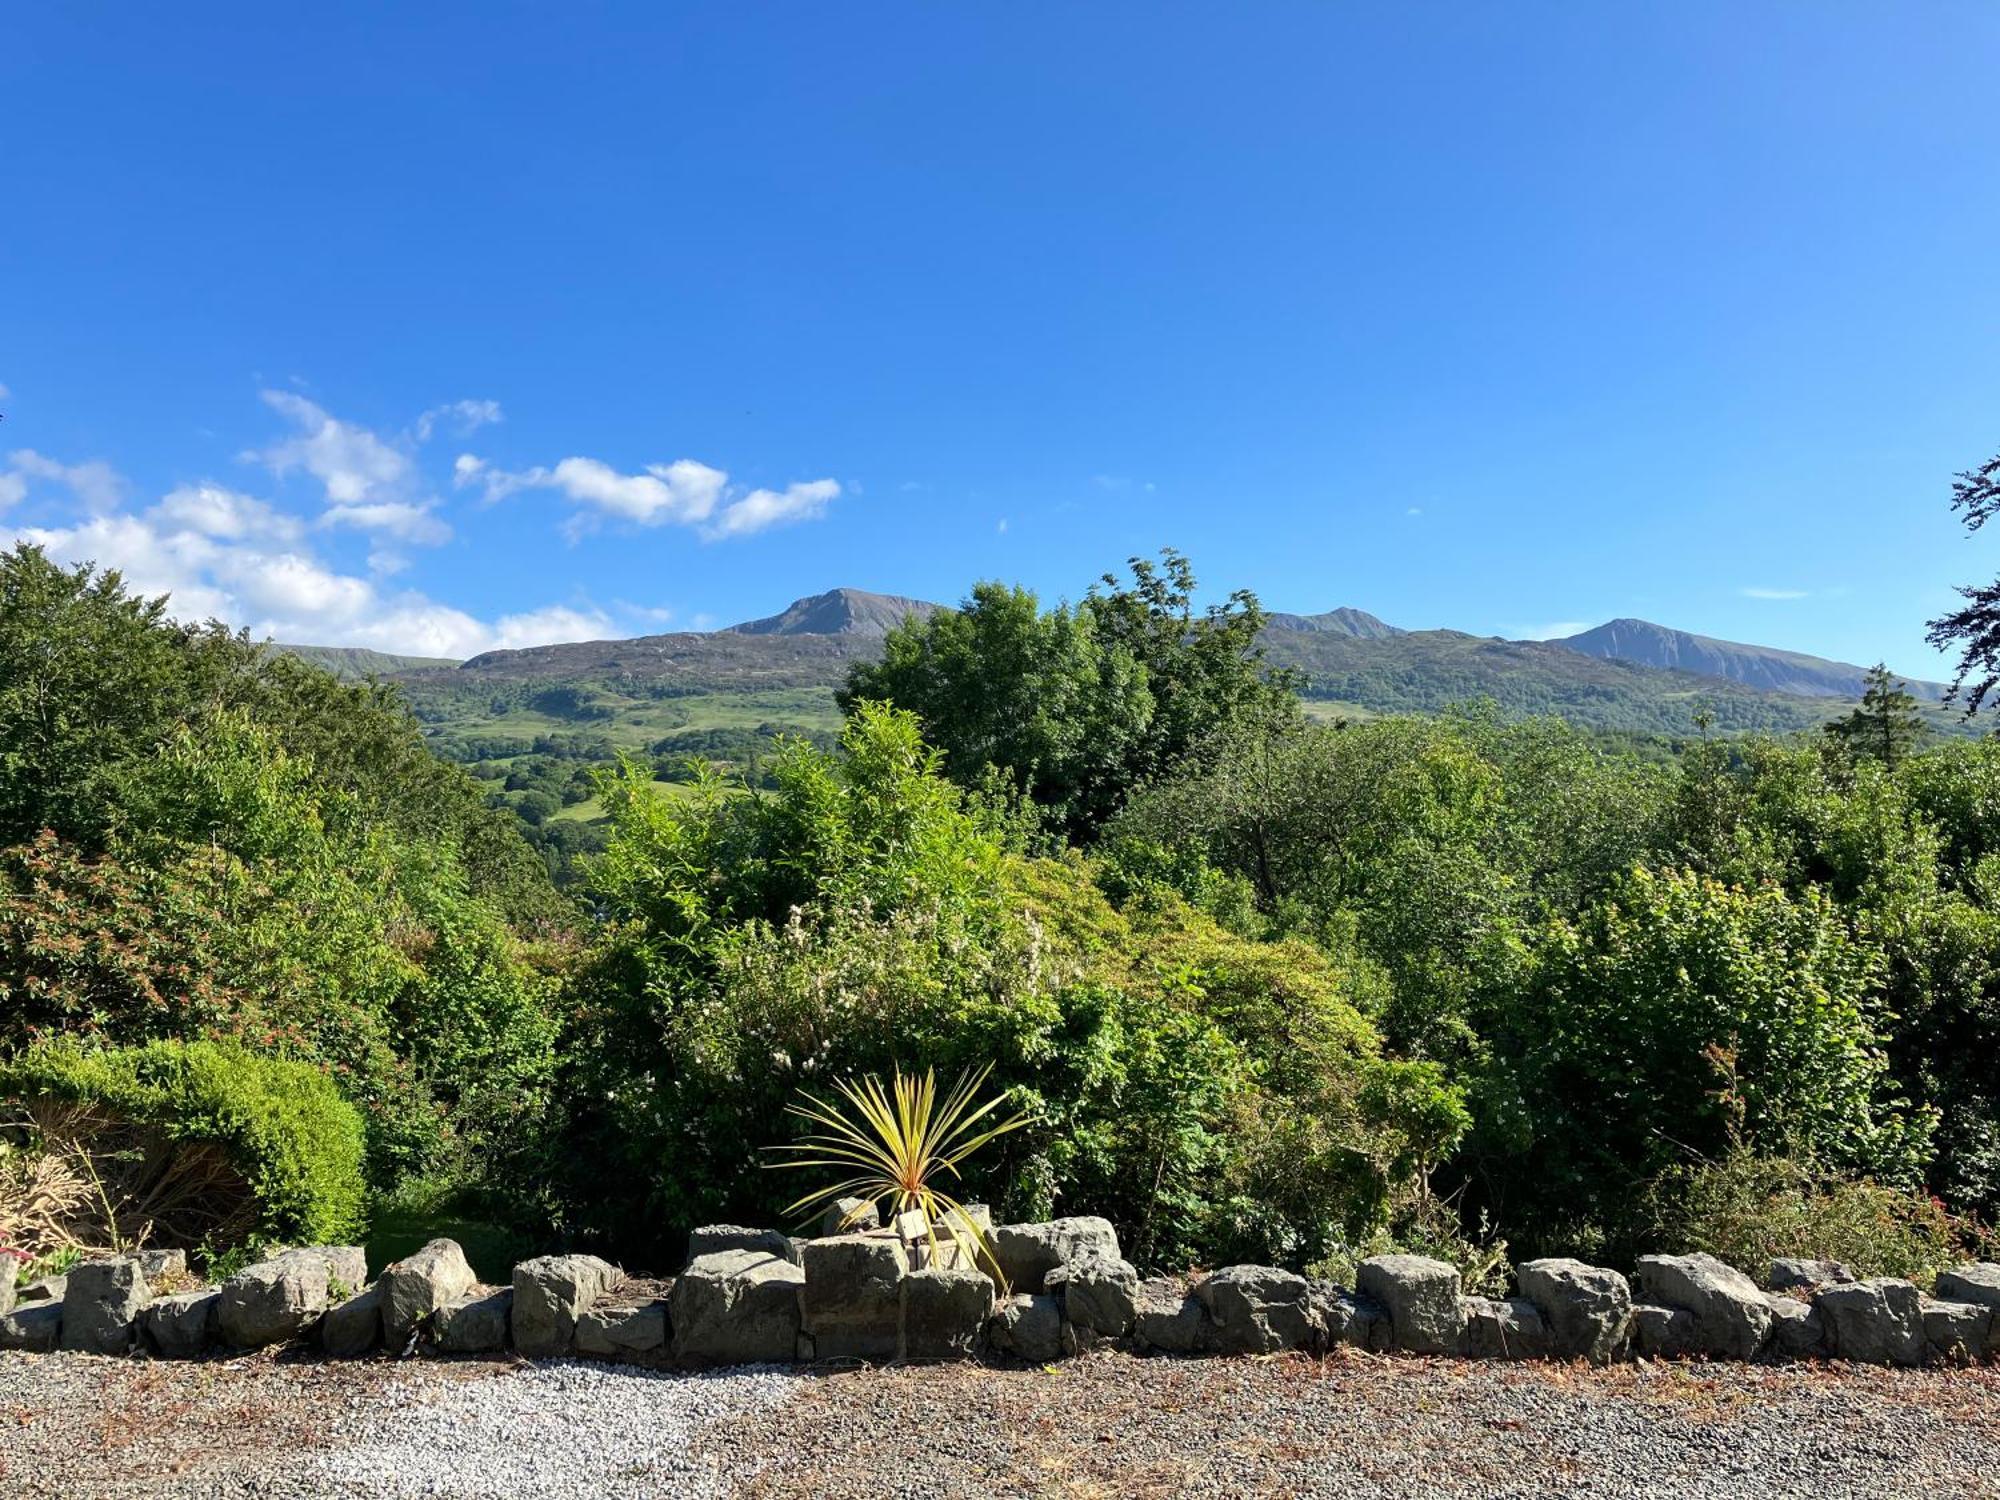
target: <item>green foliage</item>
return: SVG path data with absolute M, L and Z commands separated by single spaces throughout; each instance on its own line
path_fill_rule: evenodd
M 370 1180 L 382 1186 L 411 1171 L 473 1173 L 526 1131 L 545 1101 L 551 1065 L 553 981 L 510 924 L 527 923 L 556 943 L 563 929 L 541 920 L 561 910 L 538 864 L 510 826 L 483 808 L 469 778 L 432 758 L 388 689 L 350 684 L 216 630 L 186 630 L 124 593 L 115 575 L 58 569 L 26 547 L 0 558 L 0 659 L 18 669 L 0 699 L 0 825 L 29 833 L 0 849 L 0 1058 L 49 1036 L 117 1045 L 209 1037 L 323 1066 L 367 1119 Z
M 885 699 L 919 715 L 927 739 L 944 752 L 944 768 L 964 786 L 975 786 L 994 771 L 1043 812 L 1052 827 L 1073 840 L 1088 840 L 1118 809 L 1136 785 L 1176 764 L 1222 727 L 1248 714 L 1297 714 L 1288 685 L 1263 671 L 1256 641 L 1265 619 L 1255 597 L 1243 591 L 1197 615 L 1191 602 L 1195 581 L 1187 560 L 1169 550 L 1161 567 L 1136 558 L 1130 587 L 1111 576 L 1080 605 L 1043 611 L 1030 591 L 982 582 L 960 609 L 906 620 L 888 635 L 880 662 L 855 664 L 840 698 L 844 708 Z
M 1158 1265 L 1259 1253 L 1296 1257 L 1379 1215 L 1390 1175 L 1437 1147 L 1439 1079 L 1425 1089 L 1363 1091 L 1382 1069 L 1374 1030 L 1350 998 L 1380 981 L 1366 960 L 1340 961 L 1307 944 L 1265 945 L 1232 934 L 1170 896 L 1122 915 L 1099 893 L 1087 864 L 1011 854 L 1006 818 L 947 782 L 908 713 L 863 704 L 834 755 L 796 744 L 780 755 L 770 796 L 728 796 L 713 783 L 671 802 L 630 769 L 605 791 L 616 833 L 593 878 L 612 926 L 581 986 L 577 1025 L 563 1046 L 571 1132 L 560 1155 L 588 1171 L 566 1194 L 567 1226 L 633 1253 L 710 1218 L 774 1219 L 785 1207 L 754 1167 L 760 1148 L 784 1141 L 783 1108 L 799 1089 L 874 1071 L 982 1068 L 1032 1120 L 968 1167 L 967 1195 L 984 1195 L 1005 1213 L 1044 1214 L 1060 1204 L 1113 1216 L 1136 1255 Z
M 1968 1222 L 1954 1218 L 1938 1200 L 1904 1189 L 1837 1175 L 1796 1161 L 1737 1152 L 1711 1163 L 1672 1169 L 1651 1187 L 1644 1217 L 1650 1243 L 1670 1253 L 1701 1251 L 1713 1254 L 1761 1281 L 1774 1257 L 1825 1258 L 1841 1261 L 1861 1277 L 1890 1276 L 1929 1282 L 1939 1270 L 1960 1262 L 1997 1253 L 1994 1237 Z
M 1620 1224 L 1644 1183 L 1688 1155 L 1718 1156 L 1737 1146 L 1870 1173 L 1908 1185 L 1925 1164 L 1931 1119 L 1896 1099 L 1875 1022 L 1881 958 L 1847 933 L 1831 900 L 1815 890 L 1795 899 L 1774 888 L 1746 892 L 1691 873 L 1641 871 L 1578 922 L 1555 921 L 1537 939 L 1515 989 L 1488 1019 L 1494 1063 L 1481 1089 L 1483 1174 L 1492 1197 L 1553 1220 L 1569 1205 L 1592 1204 Z
M 1922 742 L 1927 731 L 1914 696 L 1880 663 L 1867 671 L 1865 693 L 1859 706 L 1848 715 L 1825 726 L 1825 732 L 1852 755 L 1870 758 L 1893 770 Z
M 34 1106 L 69 1105 L 155 1130 L 169 1144 L 208 1143 L 219 1147 L 249 1192 L 254 1209 L 251 1233 L 266 1239 L 313 1243 L 343 1242 L 357 1237 L 364 1219 L 363 1138 L 361 1119 L 322 1072 L 306 1065 L 263 1057 L 229 1045 L 159 1041 L 141 1047 L 90 1051 L 70 1043 L 48 1043 L 0 1062 L 0 1098 Z M 172 1170 L 162 1165 L 157 1176 L 169 1179 Z

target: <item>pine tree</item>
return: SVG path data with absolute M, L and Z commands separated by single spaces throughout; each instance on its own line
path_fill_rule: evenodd
M 1852 755 L 1875 759 L 1892 769 L 1917 747 L 1926 733 L 1916 700 L 1883 664 L 1879 663 L 1865 674 L 1866 689 L 1859 707 L 1845 717 L 1827 725 L 1825 730 Z

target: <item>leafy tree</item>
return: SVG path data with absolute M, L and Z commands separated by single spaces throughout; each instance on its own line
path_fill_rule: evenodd
M 888 700 L 919 715 L 927 739 L 944 752 L 944 769 L 964 786 L 977 786 L 997 770 L 1009 788 L 1042 810 L 1053 830 L 1088 843 L 1137 785 L 1180 761 L 1226 724 L 1249 714 L 1298 714 L 1289 681 L 1264 671 L 1256 641 L 1265 617 L 1247 591 L 1197 614 L 1192 604 L 1195 579 L 1186 559 L 1169 550 L 1161 567 L 1135 558 L 1129 587 L 1110 575 L 1081 604 L 1043 611 L 1031 591 L 982 582 L 959 610 L 906 620 L 890 633 L 880 662 L 856 664 L 839 700 L 847 710 L 867 700 Z
M 1826 733 L 1851 754 L 1870 757 L 1893 769 L 1921 743 L 1926 732 L 1914 698 L 1883 664 L 1878 664 L 1866 672 L 1866 686 L 1861 703 L 1850 714 L 1826 726 Z
M 1967 603 L 1960 609 L 1930 621 L 1927 638 L 1937 650 L 1956 649 L 1961 653 L 1952 691 L 1955 698 L 1963 694 L 1968 716 L 1976 715 L 2000 684 L 2000 579 L 1990 584 L 1967 586 L 1958 591 Z M 2000 454 L 1979 467 L 1959 473 L 1954 479 L 1952 505 L 1970 532 L 1977 532 L 2000 511 Z

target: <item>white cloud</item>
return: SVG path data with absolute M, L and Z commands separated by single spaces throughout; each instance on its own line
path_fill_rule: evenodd
M 473 400 L 469 399 L 448 403 L 421 413 L 412 427 L 417 443 L 428 442 L 438 427 L 447 426 L 460 436 L 468 435 L 482 426 L 501 423 L 504 419 L 500 403 L 489 399 Z
M 300 468 L 321 482 L 330 504 L 356 506 L 406 489 L 415 475 L 411 458 L 364 427 L 340 421 L 306 398 L 285 391 L 267 390 L 261 393 L 264 402 L 292 422 L 299 432 L 295 436 L 248 455 L 281 476 Z
M 0 400 L 5 400 L 11 398 L 11 391 L 4 383 L 0 383 Z
M 303 525 L 297 518 L 278 511 L 259 499 L 209 483 L 182 486 L 170 492 L 153 509 L 152 514 L 166 522 L 210 537 L 230 541 L 265 538 L 281 541 L 295 541 L 303 532 Z
M 626 474 L 597 459 L 569 456 L 551 468 L 539 466 L 516 472 L 497 469 L 473 454 L 461 454 L 454 462 L 454 484 L 462 489 L 476 484 L 489 504 L 529 489 L 552 489 L 586 510 L 649 526 L 668 524 L 695 525 L 707 540 L 749 535 L 778 525 L 818 518 L 843 489 L 837 480 L 824 479 L 791 484 L 781 491 L 759 488 L 734 496 L 726 472 L 691 459 L 648 465 L 638 474 Z M 565 529 L 572 539 L 589 525 L 589 516 L 578 516 Z
M 1810 597 L 1810 591 L 1801 589 L 1751 586 L 1738 590 L 1742 597 L 1763 601 L 1796 601 Z
M 782 492 L 759 488 L 727 505 L 713 523 L 703 528 L 703 535 L 711 539 L 748 535 L 774 527 L 818 518 L 824 515 L 827 505 L 841 494 L 841 485 L 832 479 L 791 484 Z
M 345 527 L 376 532 L 413 544 L 437 545 L 451 539 L 452 529 L 434 514 L 432 502 L 378 501 L 374 503 L 330 506 L 319 523 L 327 527 Z
M 25 495 L 30 480 L 48 481 L 65 488 L 88 509 L 98 512 L 113 509 L 122 501 L 126 490 L 125 482 L 110 465 L 100 460 L 92 460 L 74 465 L 65 465 L 29 449 L 19 449 L 8 455 L 9 472 L 13 482 L 8 488 L 15 500 Z
M 36 543 L 64 562 L 119 569 L 135 592 L 146 596 L 169 595 L 169 612 L 183 620 L 221 619 L 258 637 L 300 644 L 354 645 L 410 654 L 463 657 L 494 649 L 604 636 L 610 623 L 601 612 L 558 606 L 504 616 L 490 624 L 414 590 L 387 592 L 370 579 L 339 573 L 302 549 L 213 536 L 189 523 L 190 516 L 212 525 L 226 513 L 183 498 L 170 508 L 165 500 L 144 515 L 95 515 L 68 527 L 16 529 L 6 540 Z
M 1507 627 L 1509 638 L 1519 640 L 1542 641 L 1577 635 L 1591 628 L 1593 622 L 1587 621 L 1564 620 L 1539 624 L 1517 625 Z

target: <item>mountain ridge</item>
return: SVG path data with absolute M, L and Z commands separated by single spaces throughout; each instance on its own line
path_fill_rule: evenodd
M 1858 698 L 1864 692 L 1866 668 L 1814 655 L 1711 637 L 1625 616 L 1549 643 L 1582 654 L 1736 682 L 1764 690 L 1810 697 Z M 1927 702 L 1941 702 L 1948 690 L 1944 684 L 1899 677 L 1911 694 Z

